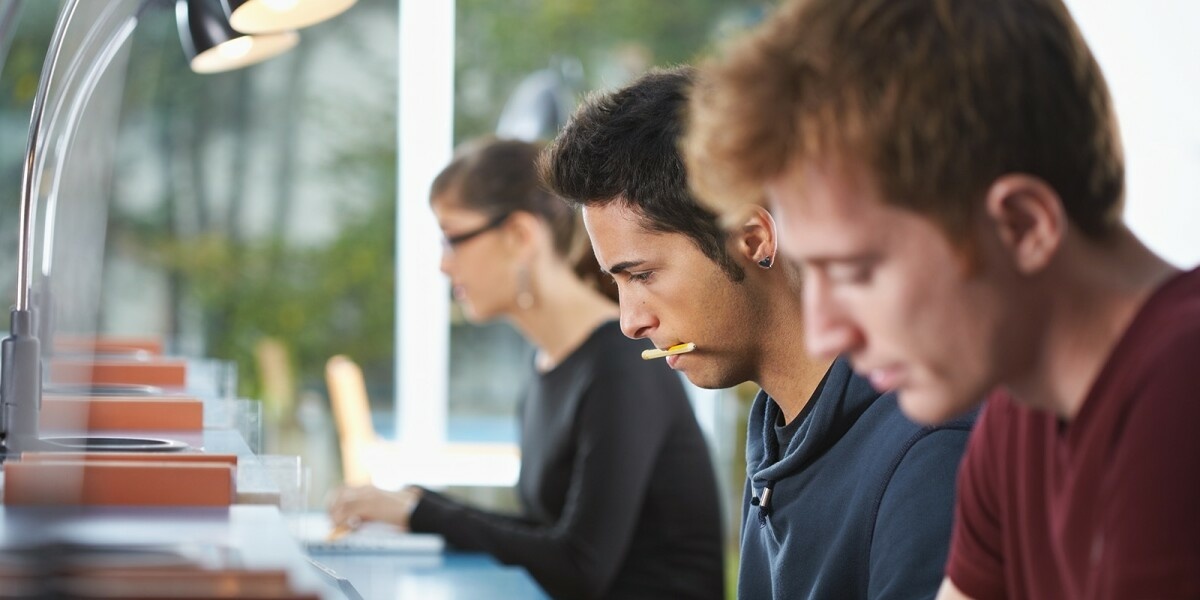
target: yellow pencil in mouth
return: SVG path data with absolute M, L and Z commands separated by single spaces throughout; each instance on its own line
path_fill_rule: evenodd
M 697 347 L 693 341 L 672 346 L 666 349 L 651 349 L 643 351 L 641 355 L 643 360 L 650 360 L 694 351 Z

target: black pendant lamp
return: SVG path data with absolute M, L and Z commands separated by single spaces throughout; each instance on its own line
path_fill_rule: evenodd
M 184 52 L 193 71 L 200 73 L 214 73 L 241 68 L 266 60 L 289 50 L 298 43 L 299 36 L 294 30 L 262 35 L 251 35 L 235 31 L 230 25 L 220 0 L 176 0 L 176 14 L 180 37 Z
M 250 33 L 271 33 L 298 29 L 312 25 L 336 16 L 355 4 L 356 0 L 223 0 L 228 10 L 229 22 L 235 30 Z

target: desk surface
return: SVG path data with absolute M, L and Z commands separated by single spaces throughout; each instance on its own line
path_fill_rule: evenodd
M 119 546 L 130 548 L 168 549 L 195 558 L 253 570 L 285 570 L 295 590 L 321 593 L 327 600 L 341 597 L 326 592 L 316 571 L 307 562 L 276 507 L 237 505 L 227 509 L 161 508 L 98 508 L 0 507 L 0 549 L 21 554 L 28 548 L 51 544 L 94 547 Z
M 348 597 L 335 582 L 310 565 L 276 506 L 235 505 L 227 509 L 158 508 L 17 508 L 0 506 L 0 552 L 41 544 L 58 543 L 105 545 L 187 546 L 211 554 L 214 549 L 251 569 L 285 569 L 296 588 L 319 593 L 323 600 L 341 600 Z M 507 566 L 484 554 L 447 552 L 435 554 L 384 554 L 312 553 L 312 557 L 348 580 L 364 600 L 411 598 L 438 600 L 477 599 L 544 599 L 548 597 L 523 568 Z M 250 466 L 256 459 L 235 431 L 207 430 L 190 443 L 212 451 L 238 454 Z M 259 476 L 239 467 L 239 487 L 259 487 Z M 0 466 L 0 491 L 3 470 Z
M 228 509 L 147 508 L 26 508 L 0 507 L 0 551 L 51 543 L 164 547 L 181 547 L 233 562 L 249 569 L 286 569 L 295 588 L 319 593 L 324 600 L 348 599 L 335 582 L 310 565 L 277 509 L 272 506 L 236 505 Z M 449 552 L 433 554 L 410 554 L 313 553 L 311 557 L 347 578 L 364 600 L 407 598 L 438 600 L 475 599 L 541 599 L 548 598 L 524 569 L 502 565 L 487 555 Z
M 397 598 L 417 598 L 435 600 L 495 599 L 514 600 L 533 599 L 537 600 L 549 598 L 523 568 L 502 565 L 488 555 L 452 552 L 430 555 L 393 555 L 329 553 L 313 552 L 311 557 L 335 571 L 340 577 L 347 578 L 364 600 L 391 600 Z M 342 598 L 333 579 L 323 578 L 328 590 L 326 598 Z

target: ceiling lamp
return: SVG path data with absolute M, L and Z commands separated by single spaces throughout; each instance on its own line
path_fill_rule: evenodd
M 192 70 L 198 73 L 214 73 L 241 68 L 271 58 L 289 50 L 298 43 L 299 35 L 293 31 L 259 35 L 240 33 L 230 26 L 223 9 L 218 0 L 176 0 L 176 15 L 182 47 Z
M 230 23 L 235 30 L 247 33 L 272 33 L 300 29 L 329 19 L 347 10 L 357 0 L 223 0 L 227 8 Z

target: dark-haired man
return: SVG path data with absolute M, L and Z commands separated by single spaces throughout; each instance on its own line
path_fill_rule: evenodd
M 902 416 L 893 395 L 874 392 L 868 382 L 853 375 L 846 360 L 814 361 L 804 353 L 798 270 L 776 257 L 776 229 L 772 217 L 760 207 L 748 211 L 728 233 L 690 196 L 678 143 L 693 70 L 682 68 L 649 73 L 620 91 L 592 98 L 582 106 L 542 157 L 542 175 L 555 192 L 580 206 L 600 266 L 617 280 L 623 331 L 630 337 L 651 339 L 659 349 L 693 341 L 696 351 L 667 357 L 668 363 L 702 388 L 723 388 L 750 380 L 761 386 L 749 420 L 739 588 L 741 598 L 928 598 L 936 594 L 949 536 L 955 471 L 970 428 L 966 421 L 937 428 L 919 428 Z
M 697 185 L 716 200 L 765 195 L 783 230 L 782 248 L 804 266 L 807 347 L 816 355 L 847 357 L 878 386 L 897 389 L 904 412 L 923 422 L 938 422 L 988 399 L 959 474 L 956 522 L 944 597 L 1045 599 L 1200 598 L 1200 301 L 1200 269 L 1182 273 L 1147 249 L 1122 222 L 1124 170 L 1119 136 L 1104 78 L 1062 0 L 794 0 L 706 73 L 695 103 L 688 149 Z

